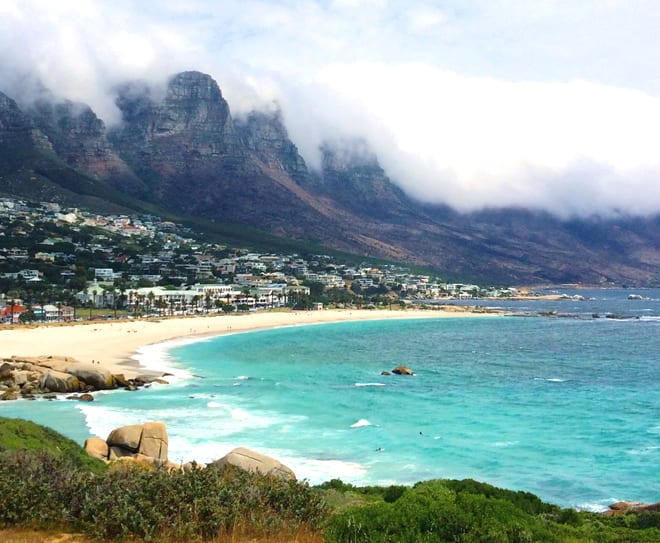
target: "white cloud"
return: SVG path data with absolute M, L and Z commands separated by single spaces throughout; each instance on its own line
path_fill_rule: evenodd
M 467 211 L 484 205 L 530 205 L 541 208 L 550 208 L 559 213 L 608 211 L 623 207 L 642 213 L 660 209 L 660 196 L 655 189 L 660 173 L 657 143 L 660 139 L 660 99 L 635 90 L 623 89 L 579 81 L 564 83 L 524 83 L 462 76 L 424 65 L 390 65 L 357 63 L 330 66 L 319 73 L 319 84 L 334 90 L 334 95 L 344 101 L 345 109 L 339 108 L 328 116 L 336 126 L 347 126 L 355 119 L 352 129 L 371 141 L 385 168 L 409 193 L 422 200 L 446 203 Z
M 411 30 L 416 31 L 431 31 L 442 25 L 448 21 L 448 16 L 444 11 L 436 7 L 429 5 L 423 5 L 417 6 L 413 5 L 410 11 L 407 15 L 408 20 Z
M 638 213 L 660 212 L 660 160 L 654 153 L 660 125 L 660 36 L 660 5 L 653 1 L 593 0 L 532 3 L 521 0 L 409 0 L 335 0 L 330 2 L 306 0 L 207 0 L 146 2 L 85 0 L 52 2 L 45 0 L 0 0 L 0 90 L 28 97 L 24 75 L 36 76 L 57 95 L 89 103 L 108 123 L 119 119 L 111 88 L 129 78 L 162 83 L 167 76 L 184 69 L 198 69 L 215 76 L 235 115 L 257 107 L 281 106 L 291 136 L 310 164 L 318 164 L 317 146 L 325 139 L 357 135 L 367 138 L 390 175 L 416 198 L 447 203 L 466 210 L 486 205 L 528 205 L 565 214 L 620 210 Z

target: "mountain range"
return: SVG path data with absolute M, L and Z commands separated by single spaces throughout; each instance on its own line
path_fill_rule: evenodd
M 351 253 L 429 267 L 448 279 L 503 284 L 574 284 L 648 286 L 660 284 L 660 216 L 563 220 L 545 212 L 522 209 L 489 209 L 462 215 L 446 206 L 424 204 L 409 197 L 389 178 L 365 140 L 329 141 L 322 146 L 320 170 L 309 168 L 288 135 L 280 111 L 256 112 L 234 117 L 217 83 L 208 75 L 193 70 L 173 75 L 163 96 L 142 82 L 127 83 L 114 90 L 122 122 L 109 128 L 87 105 L 54 99 L 48 92 L 28 103 L 0 92 L 0 195 L 59 203 L 101 211 L 147 211 L 232 229 L 232 235 L 291 240 Z

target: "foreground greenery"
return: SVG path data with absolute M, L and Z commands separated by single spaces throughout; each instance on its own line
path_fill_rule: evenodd
M 340 542 L 620 542 L 660 542 L 660 513 L 627 514 L 616 518 L 551 506 L 532 494 L 501 489 L 473 481 L 433 480 L 412 486 L 356 487 L 334 480 L 314 488 L 304 482 L 288 481 L 251 474 L 231 468 L 195 467 L 188 472 L 156 470 L 135 463 L 121 463 L 110 467 L 84 459 L 82 449 L 57 433 L 29 422 L 0 418 L 0 529 L 11 527 L 70 530 L 103 540 L 185 541 L 216 541 L 233 535 L 282 540 L 283 533 L 301 542 L 299 534 L 317 534 L 317 541 Z

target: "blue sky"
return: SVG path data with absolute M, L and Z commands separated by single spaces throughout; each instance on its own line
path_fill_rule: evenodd
M 199 69 L 216 78 L 236 117 L 253 108 L 280 108 L 293 141 L 311 166 L 319 164 L 318 146 L 325 140 L 366 139 L 393 180 L 418 199 L 449 204 L 461 210 L 510 205 L 546 209 L 563 216 L 618 213 L 647 214 L 660 212 L 660 0 L 491 0 L 437 1 L 337 0 L 246 1 L 0 0 L 0 90 L 29 99 L 23 81 L 28 72 L 62 97 L 87 102 L 109 125 L 120 121 L 110 91 L 118 82 L 139 77 L 161 87 L 168 76 L 183 69 Z

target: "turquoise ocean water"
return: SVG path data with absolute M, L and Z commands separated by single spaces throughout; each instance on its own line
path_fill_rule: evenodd
M 134 393 L 123 391 L 99 394 L 92 404 L 61 401 L 12 402 L 0 405 L 0 416 L 23 416 L 54 427 L 80 442 L 89 434 L 105 437 L 113 427 L 153 420 L 166 422 L 170 438 L 170 460 L 210 461 L 241 445 L 276 456 L 313 484 L 337 477 L 356 484 L 407 484 L 430 478 L 472 478 L 507 488 L 530 491 L 555 504 L 597 510 L 616 500 L 660 501 L 660 290 L 639 291 L 650 299 L 627 301 L 628 291 L 580 291 L 587 301 L 509 302 L 506 308 L 523 314 L 557 310 L 559 317 L 453 318 L 359 322 L 293 327 L 230 335 L 194 342 L 173 343 L 144 348 L 140 356 L 145 363 L 167 367 L 177 376 L 170 383 Z M 402 363 L 414 369 L 416 376 L 384 376 L 380 373 Z M 603 318 L 610 312 L 628 319 Z

